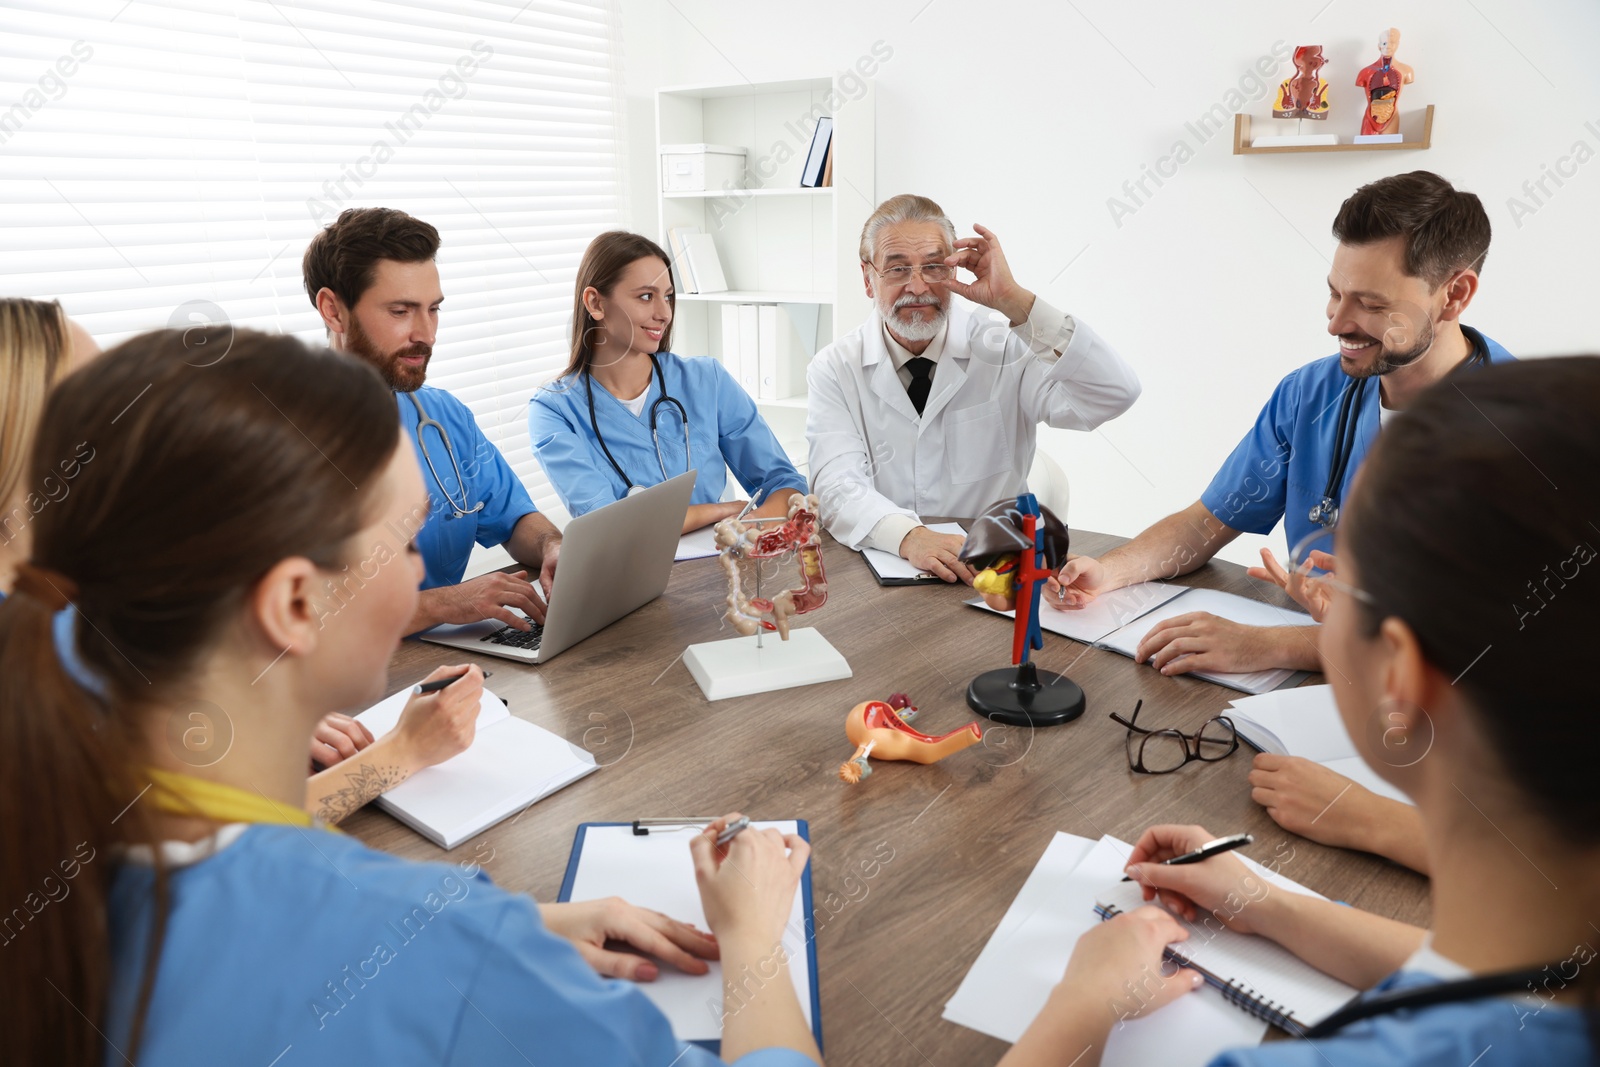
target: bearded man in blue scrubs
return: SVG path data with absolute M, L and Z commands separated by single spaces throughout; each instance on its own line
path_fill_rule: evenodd
M 1339 353 L 1302 366 L 1280 381 L 1252 428 L 1230 455 L 1199 500 L 1101 557 L 1072 557 L 1049 586 L 1049 602 L 1066 609 L 1083 606 L 1099 595 L 1141 581 L 1177 577 L 1203 565 L 1241 533 L 1267 534 L 1283 519 L 1291 550 L 1335 523 L 1339 506 L 1380 427 L 1428 387 L 1452 374 L 1512 358 L 1503 347 L 1459 321 L 1476 293 L 1492 231 L 1480 200 L 1429 171 L 1416 171 L 1381 179 L 1359 188 L 1341 207 L 1331 230 L 1339 241 L 1328 280 L 1328 332 L 1339 339 Z M 1136 657 L 1170 675 L 1196 670 L 1242 672 L 1274 668 L 1321 670 L 1315 627 L 1257 627 L 1198 612 L 1174 617 L 1154 627 L 1137 648 Z M 1287 574 L 1265 550 L 1262 568 L 1251 568 L 1252 576 L 1286 584 Z
M 437 332 L 442 293 L 435 258 L 440 241 L 436 228 L 395 209 L 347 209 L 311 241 L 303 260 L 304 286 L 327 328 L 331 348 L 360 357 L 373 366 L 396 394 L 400 424 L 412 441 L 430 496 L 430 512 L 415 517 L 415 541 L 427 568 L 411 633 L 442 623 L 463 624 L 493 618 L 523 630 L 532 628 L 516 611 L 542 623 L 561 544 L 560 532 L 536 507 L 501 452 L 485 437 L 468 407 L 450 393 L 424 384 Z M 537 573 L 544 596 L 538 595 L 526 572 L 494 572 L 462 582 L 473 545 L 503 545 L 515 560 Z

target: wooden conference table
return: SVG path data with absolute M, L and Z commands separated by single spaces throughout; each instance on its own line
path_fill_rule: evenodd
M 1193 763 L 1169 776 L 1134 775 L 1126 765 L 1123 728 L 1106 717 L 1144 699 L 1140 722 L 1193 730 L 1237 694 L 1209 683 L 1172 676 L 1047 632 L 1034 662 L 1072 677 L 1087 693 L 1087 712 L 1073 724 L 1037 730 L 985 725 L 986 741 L 933 765 L 874 761 L 874 774 L 855 787 L 840 783 L 835 771 L 853 752 L 842 727 L 852 705 L 903 690 L 920 709 L 917 729 L 938 735 L 974 719 L 963 698 L 972 676 L 1010 662 L 1011 623 L 961 604 L 974 594 L 964 586 L 880 588 L 859 556 L 824 538 L 829 602 L 801 624 L 816 626 L 851 662 L 853 679 L 708 704 L 680 658 L 687 644 L 732 636 L 720 623 L 724 579 L 715 558 L 679 563 L 663 596 L 537 668 L 408 641 L 390 662 L 390 689 L 416 682 L 437 665 L 475 659 L 495 672 L 489 686 L 508 701 L 511 711 L 589 749 L 603 768 L 455 849 L 454 859 L 480 858 L 498 885 L 554 901 L 579 822 L 714 815 L 737 809 L 757 819 L 809 819 L 825 1056 L 834 1064 L 994 1064 L 1007 1045 L 942 1019 L 940 1014 L 1056 831 L 1133 840 L 1153 822 L 1197 822 L 1218 834 L 1250 831 L 1257 841 L 1244 852 L 1265 863 L 1294 851 L 1282 872 L 1328 896 L 1408 922 L 1428 921 L 1427 881 L 1372 856 L 1319 846 L 1283 831 L 1249 798 L 1247 746 L 1221 763 Z M 370 846 L 417 860 L 442 860 L 446 853 L 371 806 L 343 825 Z M 1287 598 L 1232 564 L 1213 562 L 1182 581 L 1291 605 Z M 1073 530 L 1073 551 L 1099 555 L 1124 539 Z

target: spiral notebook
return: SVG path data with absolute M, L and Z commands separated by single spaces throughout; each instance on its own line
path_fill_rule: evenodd
M 1166 959 L 1195 970 L 1230 1003 L 1253 1016 L 1290 1033 L 1297 1033 L 1321 1021 L 1355 997 L 1359 991 L 1307 964 L 1275 942 L 1253 935 L 1243 934 L 1212 924 L 1190 926 L 1190 939 L 1167 946 Z M 1103 920 L 1144 905 L 1141 887 L 1135 883 L 1122 883 L 1098 894 L 1094 912 Z

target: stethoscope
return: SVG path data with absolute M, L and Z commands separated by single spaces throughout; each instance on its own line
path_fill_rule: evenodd
M 1351 379 L 1346 385 L 1342 394 L 1335 439 L 1334 455 L 1322 498 L 1310 509 L 1308 517 L 1311 523 L 1331 529 L 1338 523 L 1339 509 L 1336 494 L 1343 483 L 1353 453 L 1363 400 L 1370 378 Z M 1463 365 L 1481 365 L 1488 362 L 1487 344 L 1476 330 L 1463 326 L 1462 331 L 1472 345 L 1471 353 Z
M 1385 993 L 1352 1001 L 1322 1021 L 1299 1032 L 1297 1036 L 1307 1039 L 1326 1038 L 1359 1021 L 1377 1016 L 1449 1003 L 1472 1001 L 1530 988 L 1532 983 L 1542 978 L 1550 968 L 1546 966 L 1535 970 L 1505 972 L 1450 981 L 1428 986 Z
M 465 482 L 451 442 L 445 429 L 440 423 L 428 416 L 414 392 L 406 393 L 417 410 L 417 440 L 425 463 L 452 510 L 454 518 L 462 518 L 481 511 L 486 503 L 481 501 L 474 506 L 468 507 Z M 457 504 L 433 464 L 424 437 L 424 430 L 430 426 L 436 430 L 444 445 L 458 484 L 462 492 L 462 502 Z
M 662 370 L 655 354 L 650 354 L 650 359 L 660 394 L 649 408 L 649 426 L 663 480 L 669 479 L 658 433 L 658 417 L 661 406 L 666 403 L 677 409 L 683 426 L 686 471 L 693 469 L 687 413 L 682 403 L 668 394 Z M 611 466 L 627 488 L 627 495 L 634 495 L 646 488 L 634 483 L 609 450 L 598 424 L 590 372 L 586 368 L 583 373 L 590 421 L 598 444 Z

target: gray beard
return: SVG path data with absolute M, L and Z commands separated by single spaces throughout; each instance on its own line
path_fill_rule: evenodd
M 946 309 L 935 305 L 915 305 L 922 309 L 921 321 L 907 324 L 897 313 L 895 308 L 891 307 L 884 315 L 889 330 L 896 336 L 912 342 L 928 341 L 934 338 L 945 323 L 948 313 Z

